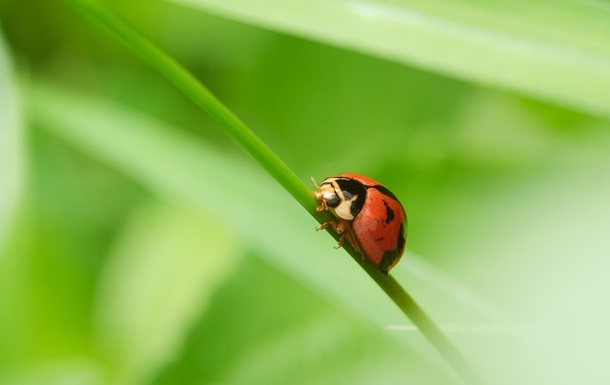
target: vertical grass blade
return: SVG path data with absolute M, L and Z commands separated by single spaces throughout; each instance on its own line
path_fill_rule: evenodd
M 20 113 L 20 97 L 15 82 L 10 57 L 1 32 L 0 33 L 0 250 L 1 250 L 19 201 L 23 173 L 22 154 L 22 123 Z
M 378 0 L 328 1 L 306 0 L 279 2 L 275 0 L 168 0 L 190 7 L 277 31 L 361 52 L 374 56 L 477 83 L 507 90 L 581 111 L 606 117 L 610 117 L 610 47 L 607 43 L 610 39 L 610 7 L 604 1 L 538 0 L 487 1 L 409 0 L 396 1 Z

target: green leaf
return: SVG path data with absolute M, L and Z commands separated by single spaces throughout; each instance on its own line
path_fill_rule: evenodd
M 423 357 L 399 342 L 390 334 L 365 322 L 350 312 L 341 311 L 323 296 L 306 289 L 296 281 L 254 255 L 247 255 L 238 265 L 233 276 L 220 287 L 201 318 L 197 322 L 173 363 L 161 371 L 153 383 L 157 385 L 217 384 L 222 383 L 237 385 L 258 384 L 361 384 L 381 383 L 386 384 L 419 383 L 451 384 L 455 383 Z
M 108 261 L 102 270 L 96 307 L 97 330 L 98 340 L 117 371 L 118 383 L 131 384 L 143 383 L 158 367 L 163 365 L 175 355 L 187 330 L 235 263 L 239 244 L 226 230 L 216 225 L 213 221 L 187 209 L 154 202 L 144 207 L 133 215 L 112 251 Z
M 0 251 L 8 233 L 19 201 L 24 169 L 22 158 L 22 145 L 23 127 L 21 115 L 20 98 L 10 61 L 10 55 L 0 32 Z
M 332 1 L 298 0 L 293 1 L 259 0 L 169 0 L 177 3 L 206 10 L 229 18 L 345 48 L 481 84 L 496 87 L 568 107 L 579 111 L 610 117 L 610 46 L 610 8 L 600 1 L 538 1 L 518 0 L 512 1 L 384 0 Z
M 32 364 L 25 367 L 12 368 L 7 372 L 0 373 L 0 382 L 4 385 L 53 385 L 68 384 L 91 385 L 105 385 L 103 375 L 97 362 L 79 357 L 57 361 L 51 361 Z

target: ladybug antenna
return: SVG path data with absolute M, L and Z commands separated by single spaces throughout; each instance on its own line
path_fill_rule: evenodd
M 316 188 L 320 188 L 319 187 L 315 180 L 313 176 L 309 178 L 311 178 L 311 180 Z

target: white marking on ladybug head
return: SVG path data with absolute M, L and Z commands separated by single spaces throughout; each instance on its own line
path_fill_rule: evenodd
M 354 219 L 354 217 L 351 212 L 351 208 L 352 204 L 358 197 L 358 195 L 354 195 L 351 199 L 347 200 L 343 199 L 340 204 L 336 207 L 334 209 L 335 212 L 338 217 L 345 220 L 350 221 Z
M 348 221 L 355 219 L 351 212 L 351 204 L 358 199 L 358 195 L 354 195 L 348 200 L 347 200 L 343 191 L 336 180 L 340 179 L 335 177 L 330 177 L 323 181 L 314 193 L 316 199 L 322 202 L 322 206 L 317 210 L 332 208 L 336 216 L 341 219 Z

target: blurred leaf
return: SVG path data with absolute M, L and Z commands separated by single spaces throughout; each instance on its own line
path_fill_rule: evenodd
M 104 384 L 102 373 L 96 361 L 76 358 L 61 360 L 51 362 L 39 363 L 31 365 L 26 368 L 13 368 L 6 373 L 0 374 L 0 383 L 3 385 L 67 385 L 71 384 L 84 385 L 100 385 Z
M 142 383 L 151 372 L 174 355 L 181 344 L 185 332 L 234 263 L 238 244 L 223 228 L 187 210 L 153 203 L 134 215 L 115 247 L 107 266 L 103 269 L 97 306 L 98 339 L 104 351 L 118 369 L 119 383 L 130 384 Z
M 491 2 L 475 1 L 366 0 L 325 2 L 306 0 L 284 2 L 273 0 L 169 0 L 174 2 L 208 10 L 230 18 L 352 49 L 365 53 L 484 84 L 488 84 L 562 105 L 581 111 L 610 117 L 610 49 L 607 43 L 610 38 L 610 9 L 606 4 L 596 1 L 495 1 Z
M 39 130 L 32 130 L 28 137 L 30 169 L 22 207 L 1 261 L 0 276 L 0 301 L 9 311 L 0 312 L 0 363 L 5 360 L 11 368 L 20 363 L 34 371 L 39 360 L 51 361 L 84 356 L 92 353 L 91 322 L 92 301 L 100 264 L 107 253 L 108 245 L 116 232 L 117 225 L 129 213 L 135 197 L 141 198 L 141 190 L 133 189 L 133 184 L 107 168 L 92 162 L 57 139 Z
M 20 345 L 29 338 L 23 332 L 30 321 L 19 317 L 29 315 L 27 311 L 28 290 L 23 278 L 24 262 L 19 255 L 12 253 L 16 243 L 20 243 L 21 227 L 16 215 L 20 203 L 24 179 L 23 144 L 23 131 L 21 104 L 21 96 L 17 89 L 17 81 L 14 77 L 10 54 L 0 29 L 0 302 L 4 310 L 0 312 L 0 365 L 6 360 L 22 354 L 25 349 Z M 0 373 L 0 383 L 5 383 L 2 377 L 4 373 Z
M 21 115 L 20 98 L 13 72 L 9 54 L 0 29 L 0 249 L 1 251 L 8 233 L 18 204 L 21 191 L 24 169 L 22 158 L 23 146 L 22 142 L 23 128 Z
M 204 315 L 194 327 L 174 363 L 163 370 L 153 383 L 157 385 L 216 384 L 248 385 L 253 384 L 362 384 L 381 383 L 385 384 L 426 383 L 444 384 L 455 383 L 412 351 L 397 341 L 390 335 L 332 307 L 326 298 L 309 291 L 273 267 L 253 256 L 247 256 L 239 265 L 234 275 L 219 290 Z

